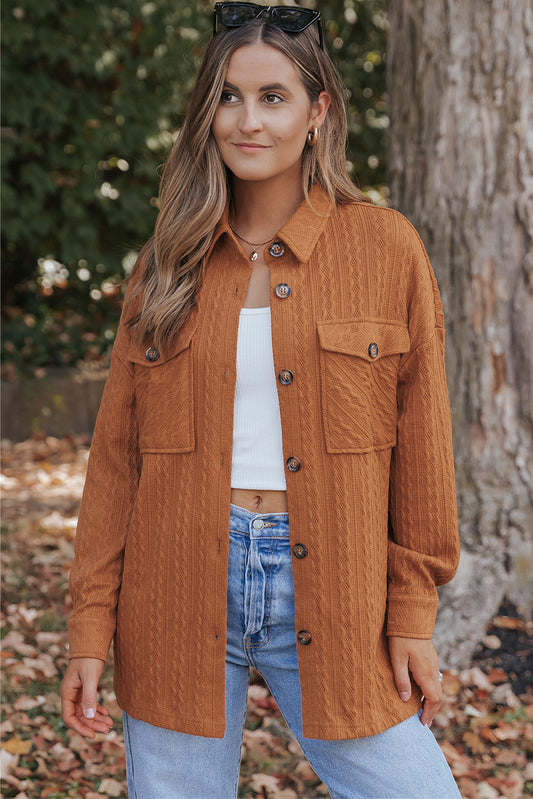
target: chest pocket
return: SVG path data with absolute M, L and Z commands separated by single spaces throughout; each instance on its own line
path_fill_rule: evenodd
M 197 326 L 194 311 L 173 340 L 167 351 L 161 352 L 154 347 L 131 344 L 128 353 L 128 360 L 134 364 L 135 374 L 135 392 L 139 433 L 139 450 L 144 453 L 153 452 L 184 453 L 195 449 L 194 396 L 192 340 Z
M 326 321 L 317 323 L 320 348 L 321 396 L 324 430 L 327 451 L 333 453 L 362 453 L 393 447 L 396 442 L 397 410 L 397 377 L 400 355 L 410 350 L 410 341 L 407 327 L 399 324 L 370 320 L 354 321 Z

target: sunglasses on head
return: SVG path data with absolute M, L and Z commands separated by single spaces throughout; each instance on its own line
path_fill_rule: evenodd
M 318 26 L 319 40 L 320 46 L 323 50 L 323 37 L 319 11 L 293 6 L 266 6 L 245 2 L 216 2 L 214 8 L 213 37 L 217 32 L 217 24 L 230 28 L 240 27 L 264 15 L 268 16 L 268 21 L 287 33 L 301 33 L 316 21 Z

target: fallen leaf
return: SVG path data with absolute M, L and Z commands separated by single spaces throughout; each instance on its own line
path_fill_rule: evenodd
M 463 684 L 458 674 L 450 672 L 445 672 L 443 676 L 442 685 L 443 692 L 447 696 L 457 696 L 460 692 Z
M 482 644 L 488 649 L 492 650 L 496 650 L 500 649 L 502 644 L 499 637 L 495 635 L 487 635 L 482 638 Z
M 12 754 L 21 755 L 28 754 L 32 748 L 32 741 L 28 739 L 24 740 L 17 736 L 15 736 L 10 739 L 1 743 L 1 747 Z
M 513 765 L 522 767 L 523 769 L 526 765 L 524 756 L 520 753 L 516 752 L 509 748 L 500 749 L 495 756 L 494 761 L 499 765 L 509 767 Z
M 266 792 L 266 794 L 269 798 L 275 795 L 279 790 L 279 780 L 275 777 L 265 774 L 257 773 L 252 775 L 250 782 L 250 788 L 257 792 L 261 791 Z
M 112 778 L 104 778 L 99 788 L 99 794 L 106 794 L 111 797 L 118 797 L 123 795 L 123 784 Z
M 481 739 L 480 736 L 473 732 L 466 731 L 462 737 L 465 744 L 466 744 L 473 754 L 480 754 L 485 751 L 485 745 Z
M 478 789 L 477 782 L 467 777 L 462 777 L 460 780 L 460 784 L 461 796 L 465 799 L 480 799 L 480 794 L 478 793 Z
M 477 796 L 483 799 L 500 799 L 500 795 L 499 791 L 494 788 L 487 782 L 482 782 L 477 785 Z
M 501 777 L 489 777 L 486 782 L 500 790 L 507 799 L 522 799 L 523 795 L 524 782 L 524 778 L 519 772 L 514 770 Z
M 494 733 L 495 739 L 501 741 L 518 740 L 521 736 L 521 732 L 516 726 L 509 723 L 504 722 L 500 722 L 498 726 L 494 729 Z
M 19 758 L 18 754 L 13 754 L 4 749 L 5 748 L 0 748 L 0 773 L 3 775 L 8 775 L 12 773 L 18 764 Z
M 305 782 L 314 782 L 318 780 L 317 776 L 315 772 L 311 766 L 306 760 L 302 760 L 298 764 L 295 769 L 295 774 L 299 777 Z
M 501 629 L 516 630 L 525 630 L 525 622 L 521 618 L 515 617 L 500 616 L 496 616 L 492 621 L 493 626 Z
M 461 671 L 458 676 L 460 683 L 464 686 L 473 686 L 482 689 L 491 690 L 493 686 L 491 682 L 481 669 L 478 667 L 474 667 Z
M 34 708 L 42 706 L 46 702 L 46 698 L 43 696 L 38 696 L 34 698 L 24 695 L 15 700 L 13 704 L 14 709 L 18 711 L 25 711 L 34 709 Z
M 491 691 L 491 698 L 494 703 L 515 709 L 519 708 L 521 705 L 520 701 L 513 692 L 510 683 L 505 683 L 498 686 Z
M 481 728 L 480 732 L 480 736 L 485 740 L 494 743 L 498 742 L 498 739 L 492 727 L 486 725 Z

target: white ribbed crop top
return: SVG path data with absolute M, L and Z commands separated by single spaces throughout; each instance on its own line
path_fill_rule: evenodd
M 270 307 L 262 308 L 242 308 L 239 321 L 236 363 L 236 381 L 234 407 L 233 445 L 231 487 L 264 490 L 282 490 L 286 488 L 283 458 L 281 422 L 272 347 Z

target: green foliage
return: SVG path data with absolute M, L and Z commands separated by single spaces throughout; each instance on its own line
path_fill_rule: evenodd
M 386 174 L 385 154 L 387 129 L 385 56 L 387 23 L 386 0 L 324 0 L 318 4 L 325 23 L 327 47 L 341 74 L 349 93 L 348 108 L 349 138 L 347 157 L 352 166 L 354 179 L 364 191 L 376 186 L 377 194 L 385 192 Z
M 3 0 L 3 42 L 2 197 L 4 221 L 2 237 L 3 279 L 4 361 L 19 368 L 97 359 L 110 348 L 120 309 L 120 291 L 116 289 L 141 246 L 151 236 L 157 210 L 158 167 L 164 162 L 205 44 L 209 40 L 212 21 L 210 0 L 153 0 L 123 0 L 120 5 L 96 0 Z M 320 6 L 324 18 L 327 47 L 335 59 L 349 89 L 350 143 L 348 157 L 362 188 L 384 184 L 384 135 L 387 121 L 384 103 L 385 0 L 326 0 Z

